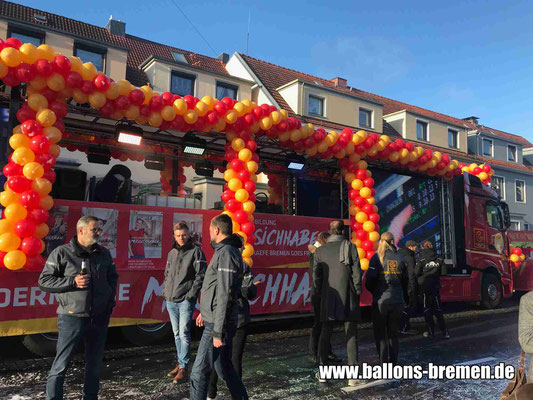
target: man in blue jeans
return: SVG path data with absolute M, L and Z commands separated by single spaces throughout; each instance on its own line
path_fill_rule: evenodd
M 83 216 L 76 225 L 77 235 L 67 244 L 58 247 L 52 251 L 39 278 L 39 287 L 45 292 L 58 293 L 59 305 L 57 310 L 58 316 L 58 332 L 57 353 L 47 379 L 46 392 L 46 400 L 63 400 L 63 384 L 67 370 L 80 342 L 85 341 L 85 371 L 83 393 L 83 400 L 94 400 L 98 398 L 99 384 L 99 377 L 110 316 L 114 307 L 118 276 L 109 250 L 97 244 L 102 231 L 100 219 L 90 216 Z
M 225 381 L 233 399 L 249 399 L 246 390 L 232 363 L 232 342 L 237 326 L 237 299 L 240 292 L 244 271 L 244 263 L 239 249 L 243 246 L 240 236 L 232 234 L 232 219 L 227 215 L 221 214 L 211 220 L 210 229 L 211 244 L 215 252 L 207 269 L 201 290 L 200 313 L 196 320 L 197 326 L 205 326 L 191 374 L 190 393 L 190 400 L 206 400 L 211 371 L 214 367 L 219 377 Z
M 185 222 L 180 222 L 174 225 L 174 242 L 172 250 L 169 252 L 167 260 L 163 293 L 173 329 L 177 353 L 177 366 L 167 374 L 173 378 L 174 384 L 187 380 L 187 369 L 189 361 L 190 335 L 190 325 L 194 309 L 204 278 L 206 267 L 206 261 L 205 256 L 201 249 L 193 244 L 190 236 L 188 227 Z

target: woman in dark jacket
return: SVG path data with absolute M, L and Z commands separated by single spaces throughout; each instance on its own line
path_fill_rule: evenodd
M 253 281 L 254 277 L 251 268 L 244 262 L 245 267 L 240 295 L 237 301 L 238 318 L 237 323 L 237 329 L 232 342 L 232 363 L 238 375 L 242 378 L 242 361 L 243 353 L 248 333 L 247 327 L 250 320 L 250 309 L 249 300 L 254 299 L 257 295 L 257 288 Z M 215 369 L 213 368 L 210 376 L 207 400 L 214 399 L 217 397 L 217 390 L 218 376 Z
M 427 332 L 423 333 L 425 337 L 434 337 L 435 329 L 433 315 L 435 316 L 439 324 L 443 337 L 447 339 L 450 337 L 446 328 L 441 306 L 440 293 L 440 278 L 441 274 L 446 274 L 445 266 L 442 259 L 438 257 L 430 241 L 424 241 L 421 245 L 422 249 L 419 254 L 419 258 L 416 265 L 415 273 L 418 278 L 418 282 L 423 298 L 424 316 L 426 323 Z
M 391 232 L 386 232 L 381 235 L 377 251 L 370 260 L 366 276 L 365 286 L 373 294 L 373 305 L 372 318 L 377 349 L 381 363 L 389 363 L 396 364 L 398 360 L 399 349 L 398 332 L 399 334 L 401 316 L 405 305 L 404 300 L 403 286 L 407 284 L 408 278 L 407 267 L 403 259 L 396 251 L 394 244 L 394 237 Z

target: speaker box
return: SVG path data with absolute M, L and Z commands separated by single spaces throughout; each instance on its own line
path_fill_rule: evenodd
M 54 170 L 56 174 L 56 180 L 53 185 L 51 196 L 58 199 L 77 200 L 85 200 L 87 173 L 81 170 L 64 168 L 55 168 Z

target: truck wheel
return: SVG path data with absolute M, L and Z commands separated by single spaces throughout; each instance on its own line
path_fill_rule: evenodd
M 486 273 L 483 277 L 482 285 L 481 302 L 484 308 L 489 309 L 493 309 L 499 306 L 503 296 L 502 287 L 499 277 L 495 274 L 491 273 Z
M 172 330 L 170 323 L 157 323 L 155 324 L 146 324 L 130 326 L 121 327 L 121 331 L 124 337 L 131 343 L 135 345 L 141 346 L 157 344 L 169 339 L 171 338 Z
M 37 334 L 27 335 L 23 336 L 22 341 L 23 344 L 28 351 L 39 356 L 51 356 L 55 355 L 58 335 L 57 333 L 45 333 L 41 334 Z

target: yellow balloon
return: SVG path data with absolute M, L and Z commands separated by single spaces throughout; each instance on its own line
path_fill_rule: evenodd
M 353 173 L 346 173 L 344 176 L 345 181 L 349 184 L 353 184 L 353 183 L 355 180 L 356 175 Z
M 42 44 L 37 47 L 38 54 L 38 59 L 45 59 L 49 61 L 52 61 L 56 54 L 52 47 L 46 44 Z
M 249 214 L 251 214 L 255 211 L 256 207 L 254 202 L 250 201 L 247 201 L 242 204 L 243 210 Z
M 209 110 L 207 105 L 204 103 L 200 101 L 195 105 L 194 109 L 197 115 L 201 117 L 205 116 Z
M 16 163 L 20 165 L 24 165 L 35 160 L 35 155 L 33 151 L 27 147 L 18 147 L 12 154 L 12 160 Z
M 483 182 L 485 180 L 488 179 L 489 175 L 485 172 L 481 172 L 478 176 Z
M 97 91 L 96 91 L 89 95 L 88 96 L 88 100 L 91 106 L 96 109 L 103 107 L 107 100 L 107 99 L 104 93 Z
M 12 191 L 8 189 L 0 193 L 0 203 L 3 207 L 7 207 L 11 204 L 17 203 L 19 202 L 19 198 L 17 194 Z M 2 221 L 4 220 L 0 220 L 0 222 Z M 0 232 L 1 234 L 1 229 Z
M 252 159 L 252 153 L 249 149 L 245 148 L 243 148 L 238 152 L 238 156 L 239 160 L 240 160 L 247 163 L 249 161 Z
M 251 257 L 245 257 L 247 258 L 243 258 L 243 261 L 251 268 L 253 265 L 253 261 Z
M 294 130 L 290 132 L 290 136 L 289 137 L 292 142 L 296 142 L 300 140 L 302 136 L 300 130 Z
M 0 222 L 0 235 L 7 233 L 13 233 L 14 227 L 11 221 L 10 221 L 6 219 L 1 219 Z
M 119 91 L 119 94 L 122 95 L 128 96 L 131 91 L 133 90 L 133 86 L 132 85 L 129 81 L 125 80 L 122 80 L 117 83 Z
M 21 243 L 21 239 L 14 233 L 10 232 L 7 232 L 0 235 L 0 251 L 7 252 L 14 250 L 15 250 L 19 247 Z
M 82 64 L 81 73 L 83 79 L 88 81 L 92 81 L 97 74 L 97 70 L 93 63 L 89 63 L 91 62 L 87 62 Z
M 34 64 L 38 59 L 38 54 L 37 47 L 30 43 L 24 43 L 19 49 L 20 55 L 22 62 L 29 64 Z
M 209 110 L 212 110 L 216 102 L 214 98 L 210 96 L 205 96 L 200 100 L 204 103 L 205 103 Z
M 7 253 L 4 258 L 4 264 L 7 269 L 12 270 L 16 270 L 20 269 L 25 265 L 26 261 L 26 255 L 20 250 L 12 250 Z
M 239 231 L 240 231 L 240 224 L 234 220 L 232 220 L 232 232 L 235 233 Z
M 42 165 L 40 163 L 36 162 L 29 162 L 24 166 L 23 170 L 23 174 L 27 179 L 34 180 L 42 177 L 44 173 L 44 169 Z
M 244 245 L 244 249 L 243 250 L 242 255 L 244 258 L 248 258 L 252 256 L 254 251 L 254 250 L 253 246 L 247 243 L 247 244 Z
M 145 105 L 149 103 L 149 101 L 155 94 L 151 87 L 147 85 L 145 85 L 139 88 L 139 89 L 143 91 L 145 95 L 145 98 L 143 102 Z
M 57 118 L 55 114 L 52 110 L 45 108 L 37 112 L 36 118 L 39 123 L 44 127 L 48 127 L 52 126 L 56 122 Z
M 164 120 L 168 122 L 170 122 L 174 120 L 176 116 L 176 112 L 173 107 L 169 106 L 164 106 L 162 110 L 161 111 L 161 115 Z
M 64 78 L 61 74 L 57 73 L 53 73 L 50 77 L 47 78 L 47 84 L 50 89 L 54 91 L 59 92 L 65 89 L 66 87 L 65 79 Z
M 48 102 L 46 98 L 42 95 L 37 93 L 33 94 L 31 94 L 28 98 L 28 105 L 32 110 L 37 111 L 48 107 Z
M 361 188 L 359 193 L 361 197 L 365 198 L 366 199 L 370 197 L 371 195 L 371 189 L 367 187 L 362 187 L 364 188 Z
M 7 206 L 4 211 L 5 218 L 9 220 L 10 221 L 15 222 L 20 220 L 26 218 L 27 214 L 27 212 L 26 208 L 19 203 L 14 203 Z
M 518 255 L 514 254 L 513 253 L 510 257 L 510 260 L 513 262 L 517 262 L 521 259 L 520 258 Z
M 45 209 L 46 210 L 50 210 L 53 206 L 53 201 L 52 197 L 48 195 L 49 196 L 42 197 L 40 200 L 39 205 L 40 207 Z
M 15 134 L 10 137 L 9 142 L 10 146 L 15 150 L 18 148 L 24 147 L 28 148 L 30 144 L 30 140 L 29 137 L 23 134 Z
M 178 99 L 174 101 L 173 106 L 174 110 L 175 110 L 177 115 L 184 115 L 187 111 L 187 103 L 182 99 Z
M 139 106 L 135 105 L 130 105 L 130 106 L 124 113 L 125 117 L 129 120 L 136 120 L 140 115 L 140 111 Z
M 0 53 L 0 58 L 5 65 L 9 67 L 15 67 L 19 65 L 21 61 L 21 56 L 19 50 L 9 47 L 8 48 L 4 48 Z
M 369 266 L 369 260 L 365 258 L 361 258 L 360 261 L 361 270 L 365 271 L 368 270 Z
M 7 66 L 0 62 L 0 79 L 5 77 L 9 71 L 9 68 Z
M 227 183 L 228 182 L 232 179 L 237 178 L 238 174 L 237 172 L 231 169 L 227 169 L 224 173 L 224 179 Z
M 379 240 L 380 236 L 378 232 L 376 231 L 371 231 L 368 236 L 370 241 L 375 242 L 377 242 Z
M 115 82 L 111 82 L 110 85 L 110 86 L 106 92 L 105 93 L 107 99 L 112 100 L 117 99 L 120 94 L 120 89 L 119 85 Z
M 357 247 L 358 255 L 359 255 L 359 259 L 361 259 L 365 258 L 366 254 L 366 251 L 363 249 L 359 247 Z
M 375 223 L 371 221 L 367 221 L 363 223 L 363 229 L 368 232 L 371 232 L 375 230 Z
M 269 117 L 263 117 L 260 121 L 260 128 L 265 131 L 271 128 L 272 126 L 272 119 Z
M 242 203 L 247 202 L 248 198 L 249 198 L 249 194 L 247 190 L 240 188 L 242 189 L 238 189 L 235 194 L 235 199 L 240 202 Z
M 39 177 L 40 178 L 36 178 L 32 184 L 32 189 L 38 193 L 41 197 L 47 196 L 51 191 L 52 189 L 52 183 L 47 179 Z
M 88 102 L 88 95 L 87 95 L 80 90 L 78 89 L 74 89 L 73 92 L 72 96 L 75 101 L 79 104 L 84 104 Z
M 364 223 L 368 220 L 368 216 L 365 212 L 361 211 L 356 214 L 356 221 L 360 223 Z
M 46 223 L 42 223 L 37 226 L 36 229 L 34 236 L 40 239 L 43 239 L 49 232 L 49 228 L 47 224 Z
M 241 102 L 237 102 L 234 106 L 233 108 L 235 112 L 236 112 L 238 117 L 242 117 L 245 114 L 246 108 Z
M 232 178 L 228 183 L 228 187 L 230 190 L 235 192 L 242 188 L 242 183 L 240 179 L 236 178 Z
M 197 122 L 198 118 L 198 116 L 194 110 L 189 110 L 185 113 L 184 118 L 184 120 L 186 123 L 191 125 Z
M 258 171 L 258 166 L 257 162 L 253 161 L 249 161 L 246 163 L 246 167 L 249 173 L 254 174 Z
M 282 120 L 282 116 L 280 112 L 276 111 L 273 111 L 270 116 L 272 120 L 272 123 L 275 125 L 279 124 Z
M 236 138 L 231 141 L 231 146 L 233 150 L 239 152 L 241 149 L 245 148 L 245 143 L 243 139 L 239 138 Z
M 353 190 L 359 190 L 363 188 L 364 184 L 362 180 L 358 179 L 354 179 L 351 184 Z

